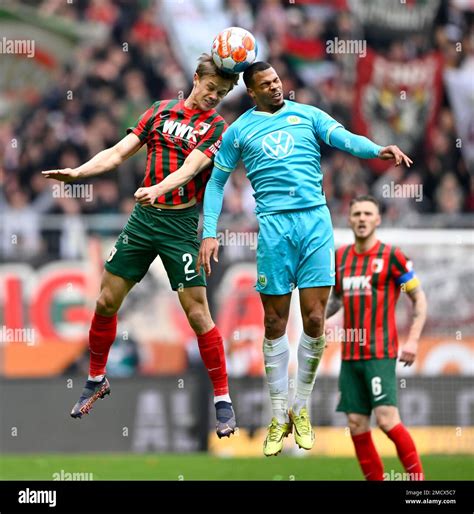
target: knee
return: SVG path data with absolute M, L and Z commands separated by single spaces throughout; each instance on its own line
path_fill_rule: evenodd
M 269 339 L 274 339 L 280 337 L 285 333 L 286 329 L 287 319 L 276 314 L 266 314 L 264 318 L 265 336 Z
M 118 310 L 120 306 L 120 303 L 108 289 L 103 289 L 100 294 L 96 302 L 96 312 L 102 315 L 107 316 L 111 316 L 115 314 Z
M 201 334 L 207 332 L 209 328 L 209 325 L 212 325 L 212 322 L 207 314 L 205 309 L 201 308 L 199 304 L 197 304 L 190 308 L 186 313 L 188 321 L 192 328 L 196 333 Z
M 324 326 L 324 315 L 323 311 L 318 309 L 319 310 L 314 310 L 307 314 L 303 316 L 303 322 L 305 333 L 312 337 L 318 337 L 323 334 Z
M 379 428 L 385 433 L 389 432 L 392 428 L 398 424 L 398 417 L 390 413 L 391 414 L 387 414 L 383 413 L 385 414 L 376 414 L 376 421 Z
M 350 415 L 348 417 L 348 423 L 351 435 L 357 435 L 369 431 L 370 429 L 369 421 L 365 417 Z

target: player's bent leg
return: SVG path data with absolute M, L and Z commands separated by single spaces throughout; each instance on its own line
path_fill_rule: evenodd
M 324 314 L 331 287 L 315 287 L 313 288 L 305 288 L 300 290 L 300 303 L 304 329 L 298 347 L 298 360 L 297 383 L 295 398 L 290 414 L 290 418 L 294 426 L 294 435 L 296 444 L 301 448 L 309 450 L 313 447 L 315 438 L 310 419 L 308 402 L 314 387 L 318 367 L 326 345 L 324 333 Z
M 105 368 L 110 348 L 114 341 L 116 336 L 117 322 L 117 313 L 125 297 L 135 284 L 135 282 L 104 270 L 101 283 L 101 288 L 99 296 L 96 303 L 96 309 L 89 334 L 90 362 L 89 378 L 99 377 L 105 374 Z
M 112 316 L 118 311 L 125 298 L 135 284 L 136 282 L 114 274 L 106 270 L 104 270 L 101 282 L 101 287 L 99 295 L 96 302 L 96 312 L 105 316 Z
M 181 305 L 191 326 L 198 336 L 210 331 L 214 327 L 214 323 L 211 317 L 206 296 L 206 288 L 202 286 L 198 286 L 196 287 L 191 287 L 178 289 L 178 297 Z
M 206 295 L 206 288 L 202 286 L 185 288 L 178 291 L 179 300 L 191 326 L 196 333 L 201 357 L 210 377 L 214 390 L 214 403 L 216 410 L 216 432 L 219 438 L 233 434 L 236 428 L 236 420 L 229 393 L 224 346 L 221 334 L 211 318 Z
M 358 462 L 366 479 L 370 481 L 383 480 L 383 464 L 373 442 L 370 427 L 370 417 L 366 415 L 355 413 L 347 413 L 348 423 Z
M 424 474 L 422 464 L 414 442 L 410 434 L 401 421 L 398 408 L 394 406 L 377 406 L 374 410 L 378 426 L 382 429 L 391 440 L 395 444 L 398 456 L 409 476 L 410 480 L 424 480 Z
M 96 400 L 110 394 L 110 385 L 105 375 L 107 358 L 111 347 L 116 337 L 117 325 L 117 312 L 124 299 L 135 283 L 104 270 L 101 285 L 101 290 L 96 305 L 96 310 L 91 325 L 89 336 L 90 361 L 89 376 L 81 395 L 71 411 L 71 417 L 80 419 L 84 414 L 88 414 Z
M 309 336 L 315 338 L 324 334 L 325 310 L 330 294 L 331 286 L 324 286 L 322 287 L 313 287 L 300 289 L 300 306 L 304 332 Z
M 370 417 L 362 414 L 354 413 L 347 413 L 347 419 L 349 428 L 351 435 L 358 435 L 366 432 L 370 430 Z
M 393 428 L 401 422 L 399 412 L 397 407 L 390 405 L 382 405 L 374 408 L 374 412 L 377 424 L 383 432 L 387 433 Z
M 283 447 L 283 439 L 291 433 L 292 427 L 288 412 L 288 384 L 289 342 L 286 333 L 286 327 L 288 319 L 291 299 L 291 294 L 279 295 L 271 295 L 261 294 L 261 298 L 264 309 L 264 315 L 265 335 L 263 343 L 263 349 L 266 377 L 270 395 L 273 416 L 263 445 L 264 456 L 279 455 Z
M 260 295 L 264 311 L 264 316 L 265 338 L 272 340 L 281 337 L 285 334 L 288 320 L 291 300 L 291 293 L 280 295 L 269 295 L 260 293 Z

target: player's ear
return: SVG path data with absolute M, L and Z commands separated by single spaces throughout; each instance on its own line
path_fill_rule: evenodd
M 248 88 L 247 87 L 247 92 L 250 97 L 255 100 L 255 95 L 252 89 Z
M 198 85 L 199 83 L 199 77 L 197 73 L 194 73 L 193 80 L 193 85 L 194 87 Z

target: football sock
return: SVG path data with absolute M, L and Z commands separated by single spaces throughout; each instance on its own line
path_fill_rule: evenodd
M 307 404 L 315 383 L 317 369 L 326 345 L 324 334 L 314 339 L 303 332 L 301 336 L 298 348 L 298 360 L 297 383 L 296 393 L 292 408 L 296 415 L 303 408 L 308 408 Z
M 232 403 L 231 400 L 230 396 L 229 394 L 226 394 L 222 395 L 214 396 L 214 404 L 215 404 L 221 401 Z
M 90 375 L 89 374 L 88 379 L 89 381 L 96 382 L 101 382 L 103 379 L 105 375 L 99 375 L 94 377 Z
M 105 374 L 108 355 L 111 347 L 116 337 L 117 327 L 117 314 L 110 316 L 104 316 L 95 312 L 89 333 L 90 362 L 89 371 L 89 379 L 94 380 L 99 376 Z
M 264 338 L 263 347 L 265 369 L 270 395 L 273 415 L 279 423 L 285 423 L 289 421 L 288 412 L 288 367 L 290 354 L 288 336 L 285 334 L 279 338 L 272 340 Z
M 402 423 L 400 423 L 386 433 L 389 438 L 393 441 L 396 447 L 398 456 L 408 474 L 413 474 L 413 480 L 424 480 L 423 468 L 413 440 L 408 431 Z
M 356 435 L 351 435 L 352 439 L 360 466 L 366 479 L 370 481 L 383 480 L 383 465 L 379 455 L 373 443 L 370 429 L 368 432 Z
M 215 325 L 211 330 L 206 333 L 201 335 L 197 335 L 198 345 L 202 360 L 207 369 L 208 373 L 213 385 L 214 391 L 214 396 L 217 397 L 224 395 L 228 395 L 229 391 L 228 386 L 228 378 L 226 368 L 226 364 L 223 340 L 218 328 Z

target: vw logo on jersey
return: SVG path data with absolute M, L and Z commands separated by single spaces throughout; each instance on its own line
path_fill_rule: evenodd
M 283 159 L 292 153 L 294 146 L 294 140 L 291 134 L 285 131 L 276 131 L 278 132 L 273 132 L 265 136 L 262 142 L 262 148 L 265 153 L 269 158 L 274 159 Z

